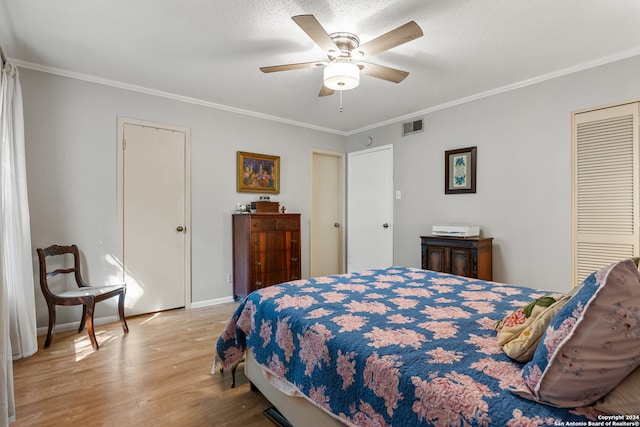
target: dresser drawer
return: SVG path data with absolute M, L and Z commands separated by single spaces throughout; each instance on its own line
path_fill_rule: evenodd
M 275 231 L 298 230 L 300 226 L 298 219 L 294 218 L 284 218 L 281 217 L 277 218 L 251 218 L 251 231 Z

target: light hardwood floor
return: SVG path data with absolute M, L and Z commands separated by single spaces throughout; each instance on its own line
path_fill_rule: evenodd
M 130 332 L 124 335 L 120 323 L 96 326 L 96 335 L 101 348 L 97 352 L 92 349 L 86 330 L 79 334 L 72 331 L 55 334 L 51 346 L 43 350 L 44 337 L 39 337 L 40 350 L 32 357 L 14 362 L 14 384 L 17 420 L 13 426 L 137 426 L 213 426 L 274 427 L 273 423 L 261 413 L 271 405 L 260 393 L 251 391 L 241 365 L 236 374 L 236 388 L 230 389 L 231 372 L 210 374 L 216 340 L 237 306 L 236 302 L 216 306 L 186 310 L 181 309 L 127 318 Z

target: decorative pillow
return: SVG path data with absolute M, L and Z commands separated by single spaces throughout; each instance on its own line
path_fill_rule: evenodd
M 556 314 L 569 299 L 570 295 L 558 294 L 550 294 L 537 299 L 525 306 L 515 311 L 496 324 L 497 339 L 503 350 L 509 357 L 520 362 L 526 362 L 531 360 L 542 335 L 550 322 Z
M 529 390 L 513 392 L 523 397 L 559 407 L 577 407 L 591 404 L 609 392 L 640 364 L 640 274 L 634 260 L 625 260 L 611 265 L 591 274 L 550 323 L 531 361 L 525 365 L 522 375 Z
M 610 392 L 606 396 L 595 403 L 594 408 L 605 413 L 615 415 L 636 415 L 640 414 L 640 367 L 637 368 Z

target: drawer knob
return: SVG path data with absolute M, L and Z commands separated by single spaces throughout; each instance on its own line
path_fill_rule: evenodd
M 255 264 L 256 265 L 261 265 L 261 262 L 260 261 L 256 261 Z
M 291 261 L 298 261 L 298 258 L 294 257 L 291 257 Z

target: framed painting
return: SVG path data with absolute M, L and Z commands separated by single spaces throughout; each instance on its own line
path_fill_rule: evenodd
M 476 193 L 476 166 L 477 147 L 470 147 L 466 148 L 445 151 L 445 194 Z
M 280 157 L 276 156 L 237 151 L 237 192 L 244 192 L 267 193 L 279 194 Z

